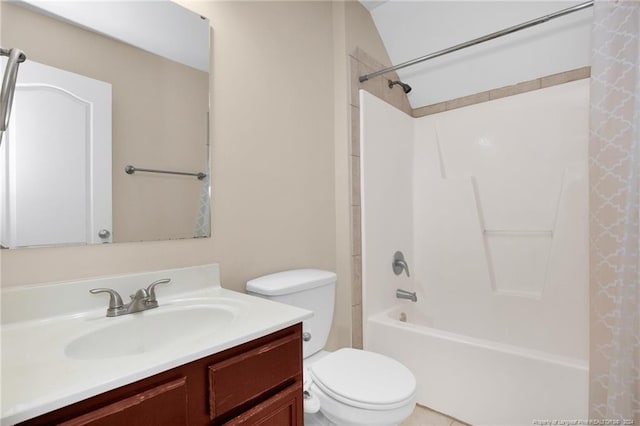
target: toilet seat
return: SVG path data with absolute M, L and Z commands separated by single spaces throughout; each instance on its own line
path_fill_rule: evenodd
M 404 406 L 415 398 L 416 381 L 412 373 L 404 366 L 398 362 L 381 354 L 349 348 L 344 348 L 330 354 L 311 365 L 309 370 L 313 383 L 322 391 L 335 400 L 352 407 L 370 410 L 392 410 Z

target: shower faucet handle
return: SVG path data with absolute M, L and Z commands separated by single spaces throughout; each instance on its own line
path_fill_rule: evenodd
M 401 251 L 397 251 L 394 255 L 392 265 L 393 271 L 396 275 L 400 275 L 404 270 L 409 278 L 410 274 L 408 266 Z

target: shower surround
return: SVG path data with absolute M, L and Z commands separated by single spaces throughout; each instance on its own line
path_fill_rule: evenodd
M 362 256 L 364 347 L 394 357 L 409 367 L 418 378 L 418 403 L 473 424 L 531 424 L 533 420 L 587 418 L 588 386 L 588 242 L 587 159 L 589 84 L 586 79 L 414 119 L 366 92 L 360 91 L 361 135 Z M 391 266 L 394 251 L 404 251 L 412 276 L 394 276 Z M 418 303 L 395 299 L 396 288 L 418 292 Z

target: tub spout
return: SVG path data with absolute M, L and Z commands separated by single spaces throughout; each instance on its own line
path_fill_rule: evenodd
M 399 299 L 404 299 L 409 300 L 413 302 L 417 302 L 417 297 L 416 292 L 411 292 L 401 289 L 397 289 L 396 292 L 396 297 Z

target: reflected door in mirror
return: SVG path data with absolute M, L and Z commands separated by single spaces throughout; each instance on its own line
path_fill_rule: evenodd
M 111 192 L 111 84 L 31 61 L 27 61 L 21 69 L 17 83 L 10 128 L 5 135 L 7 143 L 1 146 L 0 159 L 4 171 L 0 181 L 2 189 L 2 227 L 1 242 L 4 247 L 13 247 L 110 242 L 112 225 Z M 106 237 L 104 230 L 110 231 Z
M 112 242 L 154 241 L 210 237 L 209 107 L 210 25 L 207 19 L 170 1 L 72 1 L 68 2 L 23 0 L 18 2 L 0 1 L 0 35 L 3 45 L 16 47 L 25 52 L 29 61 L 44 64 L 111 85 L 111 125 L 107 130 L 112 141 L 110 153 L 94 156 L 94 138 L 91 148 L 84 147 L 70 151 L 72 156 L 89 156 L 90 178 L 79 172 L 76 176 L 84 186 L 87 197 L 84 202 L 77 198 L 77 206 L 55 222 L 73 221 L 76 231 L 74 237 L 54 238 L 46 232 L 62 233 L 62 227 L 48 226 L 45 220 L 39 219 L 41 238 L 22 240 L 12 247 L 31 245 L 67 245 Z M 108 193 L 95 191 L 98 163 L 91 163 L 98 158 L 111 160 L 111 186 Z M 188 176 L 145 173 L 125 174 L 127 164 L 150 169 L 202 172 L 208 177 L 201 181 Z M 30 207 L 17 211 L 13 205 L 11 227 L 29 224 L 33 219 L 21 215 L 36 211 Z M 22 132 L 19 128 L 12 141 L 22 158 Z M 110 225 L 100 224 L 95 214 L 111 211 Z M 34 197 L 61 198 L 43 187 Z M 11 189 L 18 200 L 23 198 L 21 184 Z M 95 205 L 108 196 L 112 207 Z M 77 117 L 84 120 L 79 127 L 86 130 L 86 115 L 78 113 Z M 65 102 L 82 112 L 81 104 L 74 104 L 69 97 Z M 91 101 L 83 104 L 93 111 L 97 104 Z M 60 133 L 46 127 L 45 135 Z M 18 184 L 24 180 L 24 174 L 19 171 Z M 24 73 L 25 63 L 20 66 L 19 78 Z M 63 151 L 48 151 L 50 157 Z M 78 99 L 89 100 L 86 96 L 77 94 Z M 7 172 L 0 162 L 0 173 Z M 97 121 L 92 118 L 91 130 Z

